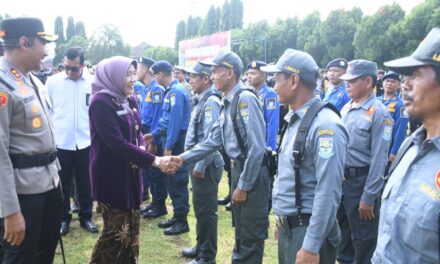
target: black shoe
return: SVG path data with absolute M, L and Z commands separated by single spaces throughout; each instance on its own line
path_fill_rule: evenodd
M 176 223 L 176 219 L 173 217 L 167 220 L 164 220 L 159 222 L 158 225 L 159 228 L 168 228 L 172 226 Z
M 186 248 L 182 250 L 182 256 L 186 258 L 193 259 L 197 258 L 199 254 L 199 252 L 196 247 L 192 247 L 194 248 Z
M 80 212 L 79 211 L 79 207 L 78 203 L 74 201 L 75 202 L 71 203 L 70 208 L 71 208 L 71 212 L 76 213 Z
M 218 205 L 227 205 L 230 201 L 230 197 L 229 195 L 223 198 L 218 200 Z
M 60 230 L 60 234 L 63 236 L 67 234 L 69 231 L 69 224 L 71 223 L 64 221 L 62 221 Z
M 140 209 L 140 213 L 142 214 L 148 211 L 154 207 L 154 206 L 152 203 L 148 205 L 143 208 Z
M 229 202 L 229 203 L 225 205 L 225 209 L 228 211 L 232 211 L 231 202 Z
M 189 232 L 189 226 L 187 221 L 176 221 L 176 223 L 172 226 L 164 230 L 164 235 L 178 235 L 184 233 Z
M 146 212 L 145 212 L 142 214 L 144 218 L 147 218 L 152 219 L 157 218 L 163 216 L 167 214 L 167 212 L 166 208 L 162 209 L 158 209 L 155 207 L 152 208 Z
M 86 230 L 91 233 L 97 233 L 98 231 L 98 229 L 96 225 L 90 220 L 87 220 L 82 222 L 81 221 L 80 226 Z

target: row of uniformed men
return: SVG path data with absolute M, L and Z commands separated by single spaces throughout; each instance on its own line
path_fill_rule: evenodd
M 433 121 L 438 122 L 438 105 L 425 93 L 429 90 L 438 101 L 440 82 L 440 64 L 439 60 L 440 48 L 439 29 L 434 29 L 410 57 L 386 63 L 394 71 L 409 76 L 403 87 L 409 92 L 405 96 L 405 104 L 410 115 L 423 120 L 424 126 L 411 136 L 402 147 L 390 169 L 391 177 L 384 191 L 380 228 L 379 223 L 380 198 L 384 185 L 384 173 L 388 160 L 394 122 L 387 108 L 376 98 L 374 91 L 377 69 L 376 63 L 365 60 L 354 60 L 348 63 L 347 72 L 339 78 L 347 82 L 347 91 L 350 101 L 341 109 L 341 118 L 333 105 L 323 103 L 314 96 L 318 72 L 317 64 L 308 53 L 291 49 L 286 50 L 276 64 L 260 67 L 262 71 L 275 73 L 276 87 L 280 103 L 289 104 L 291 109 L 285 118 L 287 126 L 283 129 L 279 151 L 278 172 L 273 191 L 273 207 L 277 222 L 279 263 L 335 263 L 337 257 L 340 263 L 369 263 L 414 262 L 438 262 L 440 164 L 434 161 L 440 154 L 438 145 L 440 132 Z M 252 92 L 245 90 L 239 79 L 243 66 L 239 57 L 233 52 L 221 51 L 212 60 L 199 62 L 205 66 L 211 66 L 211 77 L 216 88 L 223 93 L 223 109 L 204 140 L 173 159 L 177 166 L 173 169 L 202 160 L 222 147 L 231 159 L 232 167 L 232 213 L 236 239 L 231 263 L 262 263 L 264 248 L 264 241 L 267 237 L 268 215 L 269 175 L 266 162 L 264 117 L 258 99 Z M 341 241 L 342 230 L 342 245 L 350 245 L 353 251 L 336 251 Z M 422 215 L 417 215 L 416 206 L 422 206 Z M 347 224 L 337 221 L 337 213 L 342 215 L 339 219 L 345 219 Z M 414 180 L 418 170 L 423 170 L 424 174 Z M 204 261 L 202 252 L 195 261 Z M 407 220 L 416 217 L 419 221 Z M 200 248 L 199 239 L 196 250 Z M 412 169 L 406 170 L 411 163 Z

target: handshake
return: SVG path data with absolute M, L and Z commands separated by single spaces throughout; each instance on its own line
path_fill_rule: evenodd
M 163 172 L 166 174 L 173 174 L 183 165 L 184 161 L 180 156 L 169 156 L 159 157 L 157 155 L 153 163 L 153 166 L 158 168 Z

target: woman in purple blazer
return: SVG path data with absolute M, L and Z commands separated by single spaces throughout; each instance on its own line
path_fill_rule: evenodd
M 91 259 L 91 263 L 138 263 L 139 247 L 140 207 L 142 195 L 142 177 L 139 169 L 155 166 L 165 170 L 169 162 L 169 158 L 159 158 L 145 151 L 144 141 L 140 129 L 140 120 L 138 107 L 133 95 L 137 62 L 128 58 L 116 56 L 102 61 L 98 64 L 92 86 L 92 97 L 90 101 L 89 113 L 91 136 L 90 171 L 92 196 L 101 205 L 104 224 L 102 233 L 95 245 Z

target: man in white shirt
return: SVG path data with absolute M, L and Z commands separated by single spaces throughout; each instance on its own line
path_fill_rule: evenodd
M 84 59 L 84 51 L 79 47 L 71 47 L 66 50 L 63 59 L 65 71 L 59 73 L 49 78 L 46 83 L 47 92 L 52 106 L 54 128 L 59 160 L 61 164 L 61 169 L 59 173 L 61 180 L 64 199 L 63 210 L 63 218 L 60 230 L 61 235 L 67 234 L 72 216 L 70 213 L 70 185 L 73 177 L 75 181 L 80 208 L 78 214 L 81 227 L 92 233 L 99 232 L 96 226 L 92 221 L 92 214 L 93 202 L 91 196 L 89 178 L 89 167 L 90 135 L 88 111 L 89 105 L 89 99 L 91 92 L 92 77 L 85 68 Z

